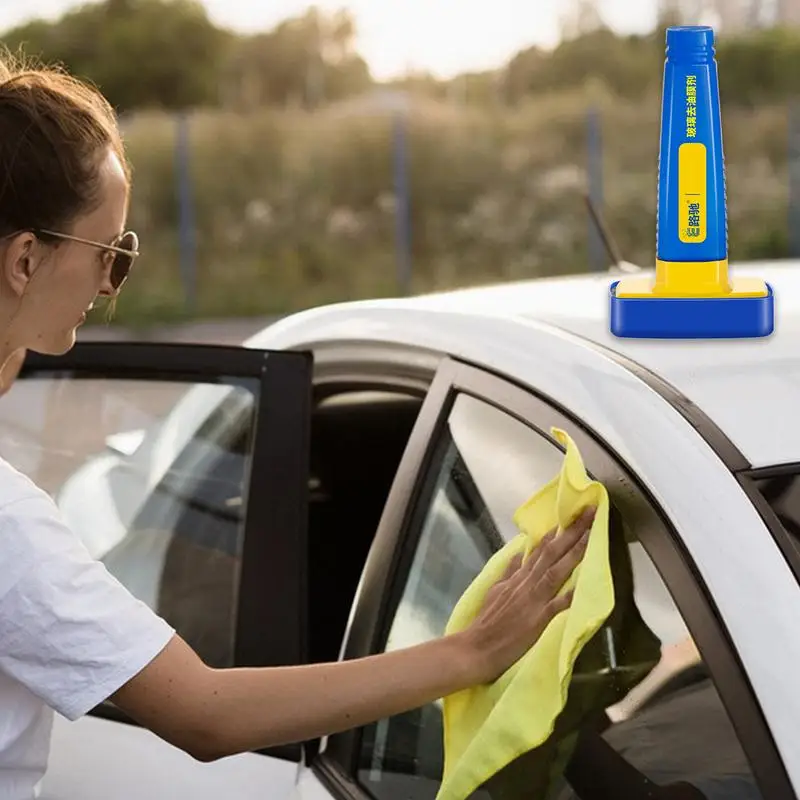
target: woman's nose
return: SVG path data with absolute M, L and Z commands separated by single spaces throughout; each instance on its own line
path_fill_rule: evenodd
M 111 271 L 110 268 L 104 271 L 103 280 L 100 288 L 98 292 L 98 296 L 103 297 L 113 297 L 117 295 L 118 291 L 114 287 L 111 281 Z

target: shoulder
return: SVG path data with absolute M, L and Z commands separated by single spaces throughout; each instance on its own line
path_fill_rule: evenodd
M 64 523 L 54 500 L 26 476 L 16 470 L 4 460 L 0 458 L 0 551 L 4 555 L 0 562 L 0 596 L 23 575 L 31 570 L 41 571 L 69 561 L 89 561 L 89 555 L 79 537 Z
M 30 501 L 35 500 L 55 510 L 56 506 L 52 498 L 32 480 L 14 467 L 6 459 L 0 458 L 0 515 L 21 501 Z M 25 503 L 23 508 L 30 504 Z
M 53 498 L 0 460 L 0 649 L 0 671 L 15 679 L 68 719 L 76 719 L 116 691 L 160 652 L 175 633 L 171 626 L 125 588 L 101 563 L 92 557 L 77 534 L 63 522 Z
M 12 525 L 19 520 L 39 517 L 60 522 L 60 514 L 54 499 L 27 476 L 19 471 L 6 461 L 0 457 L 0 530 L 5 525 Z

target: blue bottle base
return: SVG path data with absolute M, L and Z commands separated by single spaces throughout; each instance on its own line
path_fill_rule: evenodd
M 767 283 L 767 295 L 760 297 L 697 298 L 620 298 L 615 295 L 618 281 L 614 281 L 610 288 L 610 329 L 612 334 L 620 338 L 659 339 L 719 339 L 762 338 L 771 335 L 774 329 L 774 296 L 772 288 Z

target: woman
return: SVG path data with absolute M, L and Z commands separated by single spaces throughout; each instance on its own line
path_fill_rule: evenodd
M 11 354 L 5 361 L 0 368 L 0 397 L 6 394 L 15 381 L 24 363 L 26 355 L 26 349 L 23 347 Z
M 568 606 L 569 597 L 556 595 L 583 555 L 592 515 L 590 511 L 557 538 L 552 535 L 522 566 L 518 561 L 488 597 L 480 616 L 467 631 L 397 652 L 341 663 L 275 668 L 218 670 L 207 667 L 173 629 L 120 585 L 63 524 L 50 497 L 4 461 L 0 464 L 0 797 L 30 797 L 46 766 L 53 708 L 73 721 L 107 698 L 160 737 L 203 761 L 341 731 L 410 709 L 499 676 L 535 643 L 552 618 Z M 61 72 L 0 69 L 0 366 L 9 362 L 24 348 L 47 354 L 63 354 L 73 346 L 77 329 L 98 297 L 115 300 L 137 253 L 137 236 L 125 231 L 131 178 L 112 109 L 99 94 Z

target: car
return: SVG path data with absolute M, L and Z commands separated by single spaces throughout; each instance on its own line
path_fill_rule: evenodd
M 291 314 L 237 346 L 82 341 L 64 357 L 30 355 L 16 384 L 0 404 L 0 453 L 54 494 L 65 519 L 119 580 L 172 624 L 213 667 L 285 665 L 354 658 L 414 644 L 442 635 L 456 601 L 492 555 L 516 534 L 513 511 L 560 470 L 564 452 L 553 431 L 562 429 L 577 443 L 590 475 L 605 484 L 611 500 L 611 561 L 616 593 L 616 610 L 577 660 L 566 707 L 549 739 L 483 785 L 475 798 L 706 797 L 795 798 L 800 787 L 800 690 L 794 669 L 800 657 L 800 426 L 800 262 L 737 263 L 736 270 L 768 280 L 776 295 L 776 332 L 768 339 L 700 342 L 619 340 L 608 331 L 608 273 L 541 279 L 416 296 L 342 303 Z M 443 771 L 442 706 L 439 702 L 353 730 L 202 765 L 104 703 L 77 723 L 57 718 L 42 798 L 178 798 L 435 800 Z

